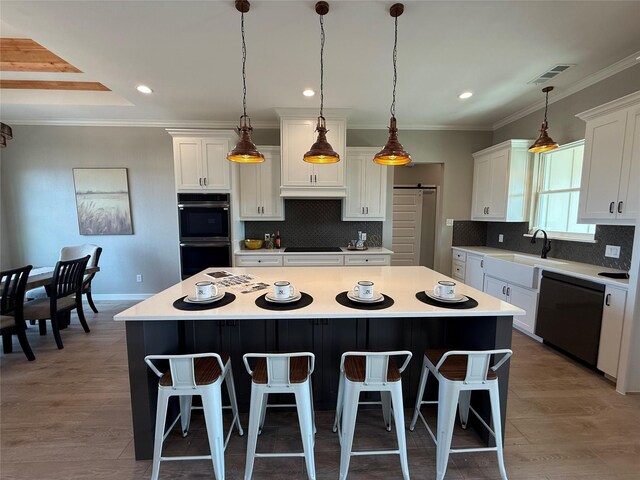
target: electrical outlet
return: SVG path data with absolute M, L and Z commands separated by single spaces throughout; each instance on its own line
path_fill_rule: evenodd
M 499 243 L 503 243 L 504 241 L 504 236 L 503 234 L 499 234 L 498 237 L 498 241 Z
M 143 282 L 143 278 L 142 274 L 137 274 L 136 277 L 136 281 L 137 283 L 141 283 Z
M 615 258 L 619 258 L 620 256 L 620 246 L 618 246 L 606 245 L 605 253 L 605 257 Z
M 264 236 L 264 240 L 265 242 L 269 242 L 270 238 L 270 234 L 269 233 L 265 233 Z
M 446 219 L 446 226 L 451 227 L 454 225 L 454 219 L 448 219 L 450 218 Z

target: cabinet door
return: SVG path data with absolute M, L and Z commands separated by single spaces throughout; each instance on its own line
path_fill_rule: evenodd
M 174 162 L 176 190 L 199 189 L 203 188 L 202 180 L 204 176 L 202 171 L 201 152 L 201 139 L 174 138 Z
M 587 122 L 585 136 L 585 143 L 578 218 L 582 222 L 589 219 L 606 221 L 615 219 L 619 186 L 621 174 L 627 112 L 623 111 L 609 114 Z
M 510 149 L 506 149 L 495 153 L 491 157 L 491 180 L 488 194 L 490 198 L 488 205 L 488 219 L 505 220 L 506 214 L 508 191 L 509 166 L 510 154 Z
M 366 217 L 364 210 L 364 205 L 362 200 L 363 196 L 364 178 L 364 162 L 366 161 L 364 156 L 349 156 L 345 161 L 347 194 L 344 200 L 343 220 L 360 219 Z
M 240 267 L 264 267 L 283 266 L 283 255 L 274 254 L 256 255 L 235 255 L 235 266 Z
M 634 224 L 634 220 L 640 217 L 640 190 L 637 185 L 640 185 L 640 106 L 636 106 L 628 112 L 625 137 L 622 170 L 620 181 L 620 188 L 616 208 L 617 218 L 624 220 L 631 220 L 630 224 Z
M 247 220 L 260 218 L 262 205 L 260 200 L 261 196 L 260 190 L 261 182 L 261 165 L 253 164 L 239 165 L 240 199 L 240 219 Z
M 283 255 L 283 262 L 284 266 L 340 266 L 344 264 L 344 255 L 336 254 L 324 255 L 326 254 L 321 254 L 317 255 Z
M 283 200 L 280 196 L 280 177 L 281 167 L 279 155 L 271 155 L 265 154 L 265 162 L 260 165 L 259 176 L 262 213 L 261 218 L 265 220 L 284 220 L 283 211 Z
M 475 158 L 474 165 L 473 192 L 472 207 L 472 219 L 479 220 L 487 220 L 487 211 L 490 201 L 491 179 L 491 159 L 489 155 Z
M 363 174 L 364 176 L 362 201 L 367 219 L 371 221 L 376 220 L 385 221 L 386 214 L 387 171 L 388 167 L 374 163 L 371 157 L 363 159 Z
M 465 283 L 471 287 L 482 291 L 484 284 L 483 256 L 479 255 L 468 254 L 466 258 L 465 273 Z
M 615 378 L 617 374 L 623 323 L 626 300 L 626 291 L 615 287 L 607 286 L 605 293 L 605 303 L 603 307 L 603 313 L 597 364 L 597 368 L 607 374 Z
M 309 149 L 314 141 L 314 130 L 315 126 L 313 122 L 309 120 L 299 119 L 287 119 L 281 121 L 282 129 L 281 141 L 282 149 L 282 186 L 302 186 L 307 187 L 312 186 L 313 176 L 313 165 L 303 161 L 303 156 Z
M 219 139 L 205 139 L 202 140 L 203 167 L 205 189 L 213 191 L 223 191 L 231 189 L 231 164 L 226 158 L 228 150 L 228 141 Z
M 515 285 L 509 284 L 507 288 L 508 295 L 507 300 L 511 304 L 523 309 L 527 313 L 523 316 L 514 316 L 513 321 L 515 325 L 533 334 L 535 330 L 535 323 L 537 307 L 537 292 L 534 290 L 526 289 Z
M 501 280 L 496 279 L 492 277 L 485 275 L 484 282 L 484 292 L 492 296 L 502 300 L 506 301 L 506 295 L 507 283 Z
M 345 147 L 344 143 L 345 133 L 345 120 L 326 120 L 327 128 L 327 140 L 336 152 L 340 155 L 341 161 L 333 164 L 321 164 L 313 165 L 313 185 L 321 187 L 344 187 L 345 183 L 344 177 L 345 163 Z M 315 142 L 315 132 L 313 132 L 312 141 L 302 153 L 308 151 L 312 143 Z M 302 162 L 302 155 L 300 158 Z

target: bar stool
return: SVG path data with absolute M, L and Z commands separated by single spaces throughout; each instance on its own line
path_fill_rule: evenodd
M 495 372 L 508 360 L 512 353 L 510 349 L 496 349 L 498 350 L 467 351 L 426 350 L 423 365 L 414 413 L 409 431 L 413 431 L 419 416 L 436 445 L 436 480 L 443 480 L 447 467 L 449 454 L 488 451 L 496 451 L 502 480 L 507 479 L 504 463 L 498 380 Z M 457 405 L 462 427 L 466 430 L 469 409 L 495 438 L 496 447 L 452 449 L 451 445 Z M 475 390 L 488 390 L 490 397 L 493 430 L 470 405 L 471 392 Z M 437 431 L 437 439 L 419 409 L 424 404 L 438 404 Z M 439 382 L 438 401 L 422 401 L 429 373 L 430 371 Z M 490 366 L 492 355 L 504 355 L 492 368 Z
M 224 453 L 234 426 L 237 427 L 239 435 L 243 436 L 243 430 L 240 423 L 230 359 L 228 354 L 203 353 L 183 355 L 150 355 L 145 357 L 145 361 L 154 373 L 160 378 L 159 383 L 151 480 L 158 480 L 160 461 L 203 460 L 212 460 L 215 478 L 221 480 L 225 479 L 224 460 Z M 182 456 L 162 457 L 162 443 L 180 418 L 183 437 L 187 437 L 192 409 L 203 409 L 211 455 L 195 456 Z M 164 430 L 168 403 L 170 396 L 179 396 L 181 412 L 166 432 Z M 222 417 L 222 408 L 231 408 L 233 415 L 232 424 L 223 442 L 224 433 Z M 231 405 L 227 407 L 222 407 L 221 385 L 224 380 L 226 384 Z M 159 360 L 168 360 L 170 369 L 163 374 L 152 362 Z M 192 407 L 192 395 L 201 395 L 203 407 Z
M 401 374 L 406 368 L 412 356 L 411 351 L 390 351 L 386 352 L 344 352 L 341 358 L 339 386 L 335 420 L 333 430 L 338 432 L 341 446 L 340 480 L 346 480 L 351 456 L 394 454 L 399 454 L 403 478 L 409 480 L 409 476 L 407 455 L 401 380 Z M 386 428 L 391 432 L 391 416 L 395 423 L 398 446 L 398 450 L 366 451 L 353 452 L 352 449 L 358 406 L 362 404 L 381 404 Z M 361 391 L 379 391 L 381 395 L 381 402 L 359 402 L 359 396 Z M 399 370 L 396 365 L 393 356 L 406 356 L 404 363 Z M 342 424 L 340 429 L 340 420 Z
M 315 356 L 308 352 L 294 353 L 267 354 L 257 353 L 248 353 L 243 356 L 245 367 L 252 379 L 245 475 L 245 480 L 250 480 L 252 476 L 255 458 L 264 457 L 297 457 L 304 456 L 309 480 L 315 480 L 314 443 L 315 425 L 312 399 L 311 376 L 313 372 L 315 363 Z M 296 407 L 298 415 L 303 446 L 303 453 L 256 453 L 257 439 L 263 428 L 267 407 Z M 278 393 L 290 393 L 295 395 L 295 404 L 285 405 L 268 405 L 268 395 Z M 250 368 L 249 359 L 257 359 L 254 370 Z

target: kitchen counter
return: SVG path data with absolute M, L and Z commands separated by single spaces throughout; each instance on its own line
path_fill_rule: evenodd
M 403 375 L 404 400 L 406 408 L 413 407 L 422 367 L 422 356 L 426 348 L 471 349 L 511 348 L 513 316 L 525 314 L 523 310 L 465 285 L 460 285 L 460 293 L 469 295 L 478 301 L 478 306 L 468 310 L 433 307 L 415 299 L 416 291 L 432 288 L 435 283 L 448 277 L 423 267 L 370 266 L 326 267 L 290 267 L 227 268 L 234 273 L 247 273 L 268 284 L 285 279 L 313 297 L 313 303 L 297 310 L 264 310 L 254 303 L 267 289 L 246 294 L 234 292 L 236 299 L 224 307 L 184 312 L 173 307 L 174 300 L 193 293 L 195 281 L 210 279 L 202 272 L 116 315 L 114 320 L 125 321 L 135 450 L 136 459 L 149 459 L 152 455 L 158 378 L 150 374 L 143 359 L 148 354 L 174 354 L 213 351 L 229 353 L 233 363 L 236 390 L 240 409 L 246 411 L 249 402 L 251 379 L 243 367 L 242 355 L 249 352 L 290 351 L 310 351 L 316 356 L 316 368 L 313 375 L 314 403 L 317 410 L 334 410 L 337 394 L 340 358 L 343 352 L 357 350 L 411 350 L 414 358 Z M 335 300 L 336 294 L 352 288 L 357 280 L 373 280 L 376 290 L 393 298 L 395 303 L 386 309 L 366 310 L 344 307 Z M 501 405 L 501 416 L 505 425 L 509 376 L 509 362 L 498 371 Z M 488 424 L 490 420 L 490 406 L 485 396 L 472 396 L 472 405 Z M 469 423 L 487 443 L 489 436 L 479 422 Z
M 341 247 L 341 252 L 285 252 L 284 248 L 278 249 L 264 249 L 264 248 L 255 250 L 243 249 L 239 249 L 234 252 L 234 255 L 329 255 L 333 254 L 360 255 L 366 254 L 367 255 L 390 255 L 394 253 L 391 250 L 380 247 L 371 247 L 366 250 L 350 250 L 345 247 Z
M 622 271 L 604 267 L 550 257 L 547 259 L 564 263 L 552 266 L 540 264 L 536 266 L 541 270 L 551 271 L 607 285 L 612 285 L 620 287 L 628 288 L 629 279 L 614 279 L 597 275 L 600 272 L 620 272 Z M 524 256 L 532 259 L 535 266 L 535 259 L 540 257 L 519 252 L 489 247 L 477 246 L 456 246 L 451 247 L 468 253 L 486 256 L 503 255 L 507 255 L 511 254 Z

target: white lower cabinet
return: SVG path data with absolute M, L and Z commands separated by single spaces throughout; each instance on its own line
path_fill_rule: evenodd
M 464 283 L 478 290 L 483 290 L 484 282 L 484 260 L 482 255 L 468 254 L 467 253 L 465 265 Z
M 283 262 L 284 266 L 340 266 L 344 264 L 344 255 L 285 255 L 283 258 Z
M 386 266 L 390 265 L 390 255 L 345 255 L 344 262 L 345 266 L 366 266 L 370 265 L 375 266 Z
M 605 292 L 605 299 L 603 307 L 603 312 L 597 366 L 599 370 L 612 377 L 617 378 L 617 374 L 619 358 L 626 299 L 626 290 L 611 286 L 607 286 Z
M 490 276 L 484 276 L 484 291 L 493 296 L 525 310 L 526 314 L 523 316 L 513 316 L 513 326 L 528 333 L 534 334 L 538 294 L 536 290 L 524 288 Z
M 235 255 L 235 266 L 239 267 L 272 266 L 283 266 L 283 256 L 276 254 L 269 255 Z
M 354 253 L 332 254 L 287 254 L 274 252 L 266 254 L 236 254 L 234 266 L 239 267 L 251 267 L 298 266 L 390 266 L 391 254 L 370 254 Z

